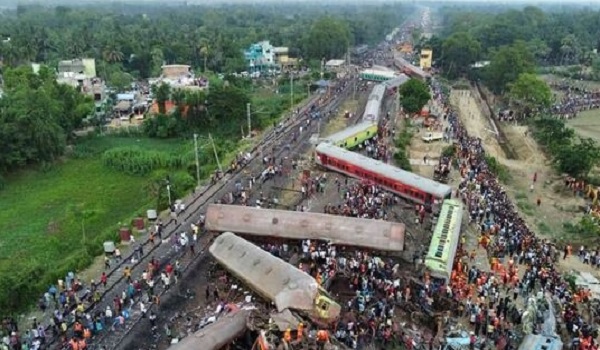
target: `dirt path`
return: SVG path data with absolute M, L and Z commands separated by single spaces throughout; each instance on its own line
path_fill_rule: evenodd
M 567 238 L 564 232 L 563 225 L 578 220 L 581 214 L 577 213 L 578 206 L 584 204 L 583 199 L 575 197 L 570 193 L 565 192 L 562 180 L 550 166 L 548 160 L 543 154 L 536 143 L 529 134 L 526 126 L 511 125 L 505 124 L 499 125 L 516 154 L 517 159 L 507 159 L 486 117 L 470 91 L 466 90 L 453 90 L 450 96 L 450 102 L 458 113 L 469 135 L 481 138 L 487 153 L 496 158 L 498 162 L 507 167 L 511 178 L 503 185 L 511 199 L 534 232 L 540 236 L 558 241 L 563 241 Z M 597 270 L 580 262 L 577 257 L 569 257 L 558 264 L 560 270 L 564 272 L 577 271 L 584 271 L 600 276 Z M 537 174 L 537 181 L 533 183 L 534 174 Z M 537 206 L 536 202 L 539 197 L 541 205 Z

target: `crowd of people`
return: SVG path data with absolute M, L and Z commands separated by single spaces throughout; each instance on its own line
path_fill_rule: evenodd
M 126 282 L 126 288 L 116 291 L 112 299 L 112 304 L 101 310 L 90 309 L 89 306 L 98 303 L 107 289 L 108 276 L 106 270 L 110 269 L 112 262 L 121 263 L 123 258 L 118 250 L 105 263 L 105 269 L 97 282 L 93 280 L 86 286 L 72 273 L 67 274 L 64 280 L 59 280 L 57 285 L 52 285 L 40 300 L 39 305 L 43 312 L 51 314 L 49 324 L 45 325 L 34 318 L 31 323 L 31 327 L 24 331 L 20 331 L 14 319 L 5 319 L 1 326 L 6 335 L 0 345 L 1 349 L 44 349 L 50 339 L 59 339 L 59 347 L 64 349 L 79 350 L 86 349 L 93 337 L 97 337 L 124 327 L 133 314 L 139 314 L 145 318 L 148 313 L 153 332 L 157 331 L 155 322 L 156 315 L 150 306 L 160 304 L 160 294 L 156 287 L 161 284 L 162 289 L 169 289 L 172 283 L 176 283 L 183 267 L 179 259 L 172 262 L 161 262 L 155 258 L 151 259 L 147 267 L 139 276 L 135 276 L 127 260 L 121 272 Z M 171 236 L 169 241 L 162 240 L 163 227 L 161 221 L 151 227 L 150 244 L 171 244 L 173 249 L 177 252 L 194 255 L 199 232 L 201 225 L 192 225 L 189 230 Z M 143 245 L 139 245 L 134 251 L 131 259 L 134 264 L 143 257 Z M 106 294 L 103 298 L 112 298 Z
M 567 82 L 555 82 L 550 84 L 553 89 L 559 91 L 561 95 L 551 109 L 552 114 L 565 119 L 570 119 L 576 117 L 579 112 L 590 110 L 594 110 L 600 108 L 600 91 L 592 90 L 574 85 Z
M 556 268 L 558 248 L 548 240 L 537 237 L 520 216 L 501 185 L 490 171 L 485 161 L 485 154 L 481 140 L 477 138 L 469 137 L 459 122 L 456 113 L 451 113 L 449 120 L 452 126 L 453 136 L 456 141 L 461 181 L 455 195 L 464 203 L 468 211 L 469 223 L 477 227 L 480 233 L 479 244 L 486 249 L 492 272 L 485 272 L 473 266 L 474 253 L 459 249 L 451 280 L 452 292 L 457 300 L 467 300 L 463 308 L 470 315 L 470 319 L 475 328 L 475 334 L 484 333 L 497 342 L 502 341 L 513 347 L 509 333 L 514 326 L 522 321 L 523 310 L 517 306 L 527 303 L 518 299 L 547 293 L 562 306 L 562 320 L 569 334 L 588 346 L 581 349 L 591 349 L 594 342 L 589 340 L 592 330 L 577 311 L 577 303 L 588 298 L 589 292 L 584 289 L 572 290 Z M 531 181 L 535 182 L 538 177 L 534 174 Z M 566 254 L 570 254 L 570 249 L 565 249 Z
M 552 115 L 562 119 L 571 119 L 577 117 L 578 113 L 590 110 L 595 110 L 600 108 L 600 91 L 581 87 L 564 81 L 554 82 L 549 84 L 552 89 L 559 92 L 555 96 L 557 101 L 549 108 L 548 112 Z M 515 114 L 513 110 L 505 110 L 498 114 L 499 121 L 515 121 L 525 116 Z

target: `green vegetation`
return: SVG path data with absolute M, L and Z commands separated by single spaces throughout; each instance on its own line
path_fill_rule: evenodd
M 10 36 L 11 41 L 0 45 L 0 55 L 9 66 L 32 62 L 41 62 L 53 65 L 59 60 L 81 57 L 96 58 L 99 75 L 114 86 L 124 86 L 132 78 L 146 78 L 159 75 L 161 64 L 189 64 L 196 69 L 227 73 L 246 71 L 242 50 L 251 44 L 263 40 L 270 40 L 273 45 L 289 47 L 291 56 L 309 61 L 343 57 L 349 45 L 373 44 L 379 41 L 409 14 L 410 6 L 402 4 L 391 4 L 368 6 L 341 5 L 329 6 L 307 6 L 300 4 L 273 5 L 268 4 L 204 6 L 194 5 L 183 6 L 107 4 L 100 7 L 51 7 L 19 5 L 16 11 L 3 13 L 0 23 L 0 33 Z
M 576 237 L 584 239 L 587 238 L 597 239 L 600 235 L 600 227 L 592 216 L 587 215 L 582 217 L 579 221 L 574 224 L 572 223 L 567 223 L 563 224 L 564 234 L 570 237 Z
M 453 143 L 452 145 L 447 146 L 442 150 L 441 155 L 443 157 L 452 157 L 456 155 L 457 148 L 456 147 Z
M 522 73 L 534 73 L 536 66 L 542 67 L 546 70 L 561 72 L 568 75 L 577 74 L 577 78 L 588 76 L 600 76 L 600 58 L 593 50 L 599 48 L 598 37 L 600 30 L 597 24 L 598 11 L 577 9 L 554 11 L 544 11 L 538 7 L 528 6 L 522 9 L 502 9 L 490 7 L 472 7 L 467 9 L 452 7 L 442 9 L 443 29 L 439 36 L 435 36 L 423 44 L 431 47 L 436 55 L 438 64 L 449 78 L 468 76 L 474 79 L 481 79 L 493 92 L 500 93 L 508 91 L 507 85 L 516 81 Z M 470 65 L 478 61 L 490 61 L 490 66 L 472 69 Z M 555 66 L 573 66 L 569 70 L 555 69 Z
M 567 126 L 563 120 L 551 118 L 540 118 L 532 122 L 534 131 L 533 135 L 538 142 L 545 148 L 546 153 L 550 156 L 554 166 L 559 172 L 568 174 L 576 178 L 586 178 L 594 167 L 600 164 L 600 148 L 592 138 L 584 138 L 575 136 L 575 131 Z
M 396 160 L 396 165 L 402 169 L 408 171 L 412 171 L 409 156 L 409 148 L 412 140 L 413 134 L 409 128 L 409 124 L 405 122 L 401 132 L 400 132 L 395 141 L 396 151 L 394 155 L 394 159 Z
M 518 108 L 519 112 L 528 116 L 535 112 L 537 110 L 545 110 L 551 106 L 553 99 L 553 94 L 549 86 L 542 80 L 533 74 L 527 73 L 522 73 L 514 83 L 508 84 L 509 90 L 507 94 L 511 100 L 512 104 Z
M 28 67 L 21 67 L 16 69 L 7 69 L 3 76 L 4 82 L 3 95 L 0 99 L 0 148 L 2 152 L 0 159 L 0 174 L 5 174 L 27 165 L 43 163 L 51 163 L 64 153 L 67 141 L 72 139 L 72 132 L 82 125 L 83 118 L 87 116 L 93 109 L 93 102 L 71 87 L 57 83 L 52 72 L 47 67 L 42 67 L 37 75 Z
M 39 292 L 69 271 L 79 270 L 87 266 L 95 255 L 101 254 L 102 244 L 105 240 L 115 240 L 117 236 L 117 222 L 127 222 L 135 216 L 145 213 L 145 209 L 154 207 L 154 194 L 148 191 L 148 181 L 107 168 L 97 155 L 79 159 L 69 159 L 44 171 L 24 170 L 6 176 L 7 185 L 0 197 L 0 221 L 4 223 L 4 233 L 0 237 L 0 309 L 6 312 L 20 309 L 39 297 Z M 177 144 L 160 141 L 104 137 L 83 142 L 82 146 L 96 154 L 109 144 L 134 145 L 150 149 L 177 150 Z M 82 236 L 81 219 L 73 206 L 83 207 L 88 214 L 85 219 L 86 237 Z
M 411 79 L 399 88 L 400 98 L 400 102 L 405 112 L 412 114 L 420 112 L 427 103 L 431 98 L 429 87 L 423 82 L 417 79 Z
M 496 176 L 500 182 L 507 183 L 511 180 L 511 176 L 509 171 L 507 167 L 499 162 L 495 157 L 491 156 L 486 156 L 485 158 L 490 172 Z

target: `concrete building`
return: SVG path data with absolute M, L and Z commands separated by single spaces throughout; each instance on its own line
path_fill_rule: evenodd
M 199 90 L 208 89 L 209 85 L 208 79 L 200 77 L 195 77 L 189 65 L 175 65 L 166 65 L 162 66 L 162 72 L 161 77 L 149 79 L 150 85 L 165 83 L 173 88 L 190 89 L 197 89 Z
M 267 70 L 280 69 L 297 63 L 297 60 L 289 57 L 289 49 L 286 47 L 275 47 L 271 45 L 269 41 L 261 41 L 250 46 L 249 49 L 244 51 L 244 56 L 249 72 L 259 72 Z
M 84 75 L 87 78 L 96 78 L 96 68 L 94 59 L 74 59 L 72 60 L 63 60 L 58 63 L 58 73 L 75 73 Z
M 80 90 L 80 92 L 93 97 L 95 102 L 102 102 L 106 97 L 106 88 L 104 82 L 96 76 L 95 59 L 74 59 L 72 60 L 63 60 L 58 63 L 58 67 L 57 82 L 69 85 Z M 32 67 L 34 71 L 39 70 L 39 65 L 33 64 Z
M 426 71 L 430 70 L 432 66 L 432 50 L 430 49 L 423 49 L 421 50 L 420 61 L 420 68 Z
M 171 65 L 164 65 L 161 67 L 162 71 L 162 77 L 163 77 L 167 79 L 175 79 L 179 78 L 183 76 L 188 76 L 192 75 L 191 68 L 191 66 L 187 65 L 180 65 L 175 64 Z

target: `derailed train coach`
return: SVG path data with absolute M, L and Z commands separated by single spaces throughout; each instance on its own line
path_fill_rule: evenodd
M 368 99 L 363 116 L 362 121 L 364 122 L 368 121 L 369 122 L 377 123 L 379 120 L 382 103 L 385 95 L 386 89 L 385 85 L 381 84 L 377 84 L 373 89 Z
M 243 206 L 216 204 L 210 204 L 207 209 L 205 223 L 206 230 L 220 232 L 231 231 L 236 233 L 262 237 L 298 240 L 306 239 L 327 241 L 335 245 L 351 247 L 358 247 L 384 253 L 392 253 L 404 251 L 405 229 L 405 224 L 395 222 L 347 217 L 326 214 L 257 208 Z
M 288 309 L 305 313 L 316 322 L 324 324 L 332 324 L 340 317 L 341 307 L 317 282 L 314 278 L 299 269 L 267 252 L 248 241 L 230 232 L 225 232 L 217 237 L 209 248 L 209 252 L 216 260 L 222 266 L 237 278 L 266 300 L 273 302 L 280 313 Z
M 450 186 L 435 181 L 368 157 L 325 143 L 321 143 L 316 148 L 316 155 L 315 159 L 318 164 L 326 168 L 352 177 L 369 181 L 410 201 L 425 205 L 427 208 L 432 209 L 433 204 L 440 204 L 443 200 L 451 198 L 452 190 Z
M 381 110 L 386 91 L 386 86 L 382 84 L 379 84 L 374 87 L 369 95 L 365 110 L 361 118 L 361 122 L 339 132 L 333 134 L 326 138 L 325 142 L 331 143 L 337 146 L 349 149 L 353 148 L 372 138 L 377 135 Z

